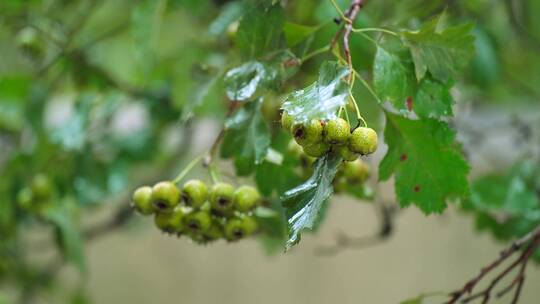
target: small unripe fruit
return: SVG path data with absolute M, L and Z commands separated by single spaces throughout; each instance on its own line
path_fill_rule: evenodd
M 148 215 L 153 213 L 154 209 L 152 203 L 152 188 L 148 186 L 144 186 L 136 189 L 133 194 L 132 198 L 133 206 L 136 210 L 138 212 L 143 215 Z
M 178 205 L 180 196 L 180 192 L 174 183 L 168 181 L 160 182 L 153 186 L 152 191 L 152 195 L 151 197 L 153 206 L 156 211 L 163 212 L 168 212 L 173 211 L 174 207 Z
M 232 209 L 233 205 L 234 191 L 234 187 L 227 183 L 216 183 L 212 188 L 210 195 L 210 202 L 212 209 L 222 212 L 228 211 Z
M 183 222 L 185 215 L 184 211 L 181 207 L 177 206 L 172 212 L 165 213 L 161 212 L 162 213 L 156 213 L 154 219 L 155 225 L 161 230 L 168 233 L 181 233 L 184 227 Z
M 378 141 L 377 133 L 373 129 L 365 127 L 357 127 L 353 132 L 349 140 L 349 147 L 351 151 L 358 153 L 362 155 L 366 155 L 374 153 L 377 149 Z
M 290 131 L 294 120 L 293 118 L 294 117 L 290 115 L 285 111 L 283 109 L 281 116 L 281 124 L 284 130 L 288 132 Z
M 257 230 L 258 226 L 256 220 L 252 217 L 245 217 L 241 218 L 233 218 L 227 221 L 224 230 L 225 234 L 225 238 L 229 241 L 236 241 L 246 237 L 252 234 Z
M 330 148 L 329 144 L 322 142 L 320 142 L 315 144 L 307 146 L 304 146 L 304 153 L 308 156 L 314 157 L 317 158 L 321 157 L 327 153 Z
M 347 180 L 349 184 L 360 184 L 366 181 L 369 176 L 369 168 L 367 164 L 362 161 L 363 160 L 358 159 L 358 160 L 344 164 L 344 175 Z
M 348 185 L 347 180 L 345 177 L 341 176 L 336 176 L 333 182 L 334 192 L 338 193 L 346 191 Z
M 204 211 L 196 211 L 189 214 L 185 217 L 184 224 L 185 229 L 192 233 L 203 233 L 209 230 L 212 224 L 212 219 L 210 214 L 208 211 Z
M 254 187 L 248 186 L 241 186 L 235 191 L 234 196 L 234 205 L 235 209 L 241 212 L 247 212 L 251 210 L 257 206 L 260 202 L 261 197 L 258 191 Z
M 186 206 L 190 206 L 194 208 L 200 208 L 208 198 L 208 190 L 206 185 L 202 181 L 198 180 L 190 180 L 184 184 L 181 195 L 182 199 Z
M 302 146 L 301 146 L 293 140 L 290 140 L 287 147 L 287 152 L 294 156 L 295 157 L 299 158 L 303 153 Z
M 327 143 L 332 144 L 346 144 L 351 134 L 350 130 L 350 126 L 348 122 L 341 118 L 337 118 L 327 122 L 324 127 L 324 138 Z
M 31 184 L 31 188 L 33 195 L 34 198 L 38 200 L 45 200 L 49 198 L 52 192 L 52 186 L 50 180 L 48 176 L 44 174 L 37 174 L 33 179 Z
M 322 142 L 323 132 L 323 127 L 320 121 L 314 119 L 306 124 L 297 124 L 292 127 L 291 131 L 294 138 L 297 143 L 302 146 L 306 146 L 311 145 Z
M 18 205 L 21 209 L 28 210 L 30 209 L 32 204 L 33 198 L 33 194 L 31 189 L 27 187 L 25 187 L 18 192 L 17 197 L 17 201 Z
M 210 228 L 206 231 L 202 233 L 206 241 L 212 241 L 217 240 L 223 237 L 223 234 L 222 227 L 218 221 L 212 221 Z
M 358 160 L 358 154 L 351 151 L 348 147 L 349 146 L 340 146 L 338 149 L 339 156 L 340 155 L 343 159 L 344 160 L 348 162 L 353 161 L 355 161 L 357 158 Z

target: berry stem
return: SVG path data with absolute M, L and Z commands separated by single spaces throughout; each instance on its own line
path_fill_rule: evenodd
M 389 34 L 394 36 L 398 36 L 398 34 L 397 33 L 390 30 L 385 29 L 381 28 L 362 28 L 360 29 L 354 28 L 353 27 L 352 32 L 356 33 L 373 32 L 379 32 Z
M 331 50 L 331 46 L 332 45 L 328 44 L 307 54 L 300 59 L 300 64 L 302 64 L 313 57 L 323 53 L 327 52 Z
M 202 160 L 206 155 L 206 153 L 204 153 L 194 159 L 189 163 L 186 166 L 177 176 L 172 182 L 176 184 L 180 182 L 185 176 L 190 171 L 192 170 L 194 166 Z

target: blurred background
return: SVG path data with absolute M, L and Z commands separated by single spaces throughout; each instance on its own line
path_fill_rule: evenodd
M 378 235 L 380 227 L 380 215 L 374 205 L 343 194 L 332 197 L 326 220 L 316 234 L 305 234 L 301 245 L 284 254 L 267 240 L 263 242 L 253 238 L 234 244 L 217 243 L 202 247 L 161 234 L 150 219 L 135 215 L 128 206 L 130 196 L 135 187 L 174 177 L 193 158 L 208 150 L 221 128 L 228 104 L 221 75 L 228 69 L 242 62 L 235 45 L 238 22 L 252 1 L 202 0 L 77 0 L 8 0 L 0 2 L 0 303 L 396 303 L 423 293 L 433 294 L 425 303 L 443 303 L 445 293 L 460 287 L 509 242 L 539 220 L 540 205 L 524 221 L 512 226 L 499 225 L 485 214 L 472 214 L 455 206 L 441 216 L 426 217 L 414 208 L 396 211 L 390 236 L 356 248 L 343 247 L 331 254 L 320 254 L 335 244 L 341 232 L 353 239 Z M 356 27 L 418 28 L 421 23 L 446 10 L 446 24 L 475 23 L 476 55 L 452 93 L 457 101 L 453 123 L 472 167 L 471 180 L 489 174 L 506 174 L 525 160 L 537 160 L 540 153 L 540 2 L 533 0 L 507 0 L 405 1 L 382 0 L 369 2 L 358 17 Z M 282 1 L 286 20 L 313 29 L 307 40 L 296 49 L 302 55 L 327 44 L 338 28 L 332 19 L 339 16 L 329 0 Z M 323 54 L 303 64 L 295 77 L 281 87 L 263 108 L 268 124 L 274 126 L 282 95 L 312 82 L 322 61 L 333 57 Z M 30 207 L 21 203 L 21 190 L 45 176 L 50 186 L 50 204 Z M 375 49 L 356 35 L 351 41 L 355 68 L 369 77 Z M 520 303 L 540 303 L 540 273 L 538 265 L 531 262 Z M 363 110 L 369 123 L 382 129 L 383 119 L 378 105 L 362 86 L 355 86 L 355 96 L 361 96 Z M 392 181 L 376 186 L 383 201 L 394 202 Z M 374 172 L 385 151 L 384 147 L 367 160 Z M 224 171 L 235 174 L 230 160 L 221 161 Z M 209 178 L 204 170 L 196 169 L 187 176 Z M 238 177 L 241 182 L 252 183 L 252 177 Z M 344 10 L 349 0 L 336 1 Z M 535 189 L 518 189 L 528 195 Z M 508 296 L 496 303 L 509 303 Z

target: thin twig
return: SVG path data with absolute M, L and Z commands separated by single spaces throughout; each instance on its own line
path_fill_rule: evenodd
M 521 238 L 515 241 L 507 248 L 500 252 L 499 257 L 481 270 L 479 274 L 468 282 L 459 290 L 453 292 L 449 294 L 450 299 L 445 304 L 464 303 L 468 303 L 476 299 L 482 298 L 482 304 L 488 303 L 492 296 L 492 292 L 499 282 L 517 267 L 521 265 L 519 272 L 509 285 L 497 293 L 496 296 L 500 297 L 509 292 L 515 287 L 514 297 L 512 303 L 518 303 L 525 277 L 525 270 L 530 258 L 540 246 L 540 225 L 529 233 Z M 500 265 L 522 249 L 523 251 L 519 257 L 492 280 L 488 287 L 481 291 L 471 295 L 472 291 L 485 276 L 493 271 Z

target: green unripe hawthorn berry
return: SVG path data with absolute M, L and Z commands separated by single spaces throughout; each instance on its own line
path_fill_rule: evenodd
M 236 241 L 246 237 L 252 234 L 257 230 L 258 226 L 256 220 L 252 217 L 247 216 L 247 217 L 229 219 L 225 225 L 224 231 L 225 237 L 228 241 Z
M 261 197 L 259 193 L 256 188 L 249 186 L 245 185 L 240 187 L 235 191 L 234 196 L 234 205 L 235 209 L 241 212 L 248 212 L 254 208 L 260 203 Z
M 302 147 L 297 143 L 293 140 L 290 140 L 287 147 L 287 152 L 291 154 L 291 155 L 295 157 L 300 158 L 303 153 Z
M 376 151 L 378 143 L 378 138 L 377 134 L 373 129 L 365 127 L 358 127 L 353 131 L 349 140 L 349 147 L 351 151 L 358 153 L 362 155 L 366 155 L 374 153 Z
M 343 192 L 345 191 L 348 185 L 347 180 L 344 176 L 336 176 L 333 182 L 334 192 L 338 193 Z
M 152 188 L 148 186 L 144 186 L 136 189 L 132 196 L 133 207 L 137 210 L 136 211 L 143 215 L 148 215 L 154 213 L 154 208 L 152 204 Z
M 161 230 L 168 233 L 181 233 L 184 228 L 183 220 L 185 216 L 185 213 L 181 207 L 177 206 L 170 212 L 165 213 L 161 212 L 155 214 L 154 221 L 156 226 Z
M 161 212 L 168 212 L 173 211 L 174 207 L 178 205 L 180 197 L 180 192 L 174 183 L 167 181 L 163 181 L 154 185 L 152 189 L 152 194 L 151 198 L 152 200 L 152 204 L 155 210 Z
M 288 132 L 290 131 L 294 120 L 293 118 L 294 117 L 290 115 L 285 111 L 283 110 L 281 114 L 281 124 L 283 129 Z
M 216 183 L 212 188 L 210 194 L 210 202 L 212 209 L 221 212 L 225 212 L 230 210 L 233 208 L 234 188 L 233 186 L 227 183 Z
M 51 182 L 48 176 L 44 174 L 36 174 L 32 180 L 31 186 L 32 194 L 33 192 L 33 197 L 38 200 L 45 200 L 49 198 L 52 192 L 52 187 Z
M 312 157 L 317 158 L 321 157 L 327 153 L 330 148 L 330 145 L 324 142 L 320 142 L 308 146 L 304 146 L 304 152 L 307 156 L 311 156 Z
M 199 210 L 201 211 L 195 211 L 190 213 L 185 217 L 184 224 L 185 229 L 191 233 L 189 234 L 200 234 L 205 232 L 209 230 L 212 224 L 212 219 L 210 213 L 207 211 Z
M 351 134 L 350 130 L 350 126 L 348 122 L 341 118 L 337 118 L 329 121 L 325 124 L 324 129 L 324 138 L 327 143 L 332 144 L 346 144 Z
M 351 151 L 348 147 L 349 146 L 341 146 L 338 148 L 338 152 L 339 154 L 343 159 L 344 160 L 348 162 L 358 159 L 358 154 Z
M 305 124 L 297 124 L 292 127 L 291 131 L 294 138 L 297 143 L 303 147 L 311 145 L 322 142 L 323 132 L 323 127 L 320 121 L 314 119 L 309 122 Z
M 210 228 L 206 231 L 203 232 L 203 235 L 206 241 L 212 241 L 217 240 L 223 237 L 223 232 L 221 224 L 217 221 L 212 221 Z
M 183 201 L 186 205 L 186 206 L 190 206 L 194 208 L 200 208 L 208 198 L 208 190 L 206 184 L 199 180 L 191 180 L 186 182 L 183 187 L 181 196 Z
M 368 165 L 364 162 L 359 159 L 352 162 L 345 163 L 344 166 L 343 173 L 349 184 L 360 184 L 366 181 L 369 176 L 369 169 Z
M 17 194 L 17 201 L 18 205 L 21 209 L 28 210 L 30 209 L 32 204 L 33 198 L 33 194 L 31 189 L 27 187 L 22 188 Z

